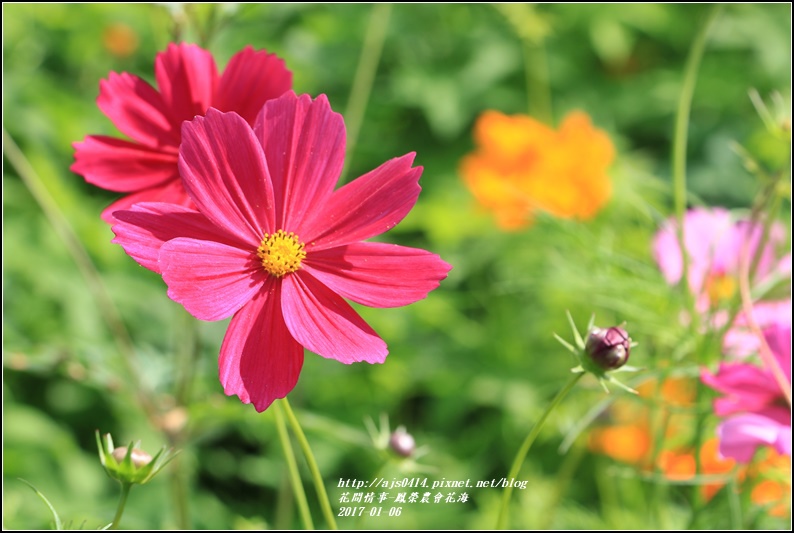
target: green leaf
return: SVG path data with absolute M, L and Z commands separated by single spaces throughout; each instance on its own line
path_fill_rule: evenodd
M 55 530 L 63 530 L 63 525 L 56 510 L 46 497 L 37 489 L 30 483 L 22 478 L 17 478 L 21 481 L 30 487 L 44 502 L 50 510 L 53 516 L 55 523 Z

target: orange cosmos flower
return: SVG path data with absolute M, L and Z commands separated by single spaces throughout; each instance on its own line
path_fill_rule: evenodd
M 102 36 L 103 45 L 112 55 L 123 58 L 131 56 L 137 49 L 139 44 L 139 40 L 137 35 L 131 27 L 122 23 L 113 23 L 104 28 Z
M 645 425 L 622 425 L 597 428 L 593 430 L 588 441 L 588 445 L 591 450 L 621 462 L 631 464 L 640 464 L 645 461 L 651 449 L 651 436 L 648 429 Z
M 602 454 L 624 463 L 645 467 L 650 466 L 653 437 L 651 433 L 651 414 L 648 401 L 657 402 L 667 418 L 665 438 L 676 438 L 685 434 L 686 427 L 691 425 L 691 416 L 685 409 L 694 406 L 694 388 L 697 381 L 688 377 L 668 377 L 660 385 L 655 378 L 636 386 L 640 397 L 647 401 L 641 402 L 632 397 L 617 401 L 609 408 L 609 418 L 613 424 L 607 426 L 594 428 L 589 436 L 588 445 L 592 451 Z
M 608 136 L 593 126 L 588 116 L 582 112 L 571 112 L 556 131 L 529 116 L 519 115 L 508 116 L 496 111 L 486 111 L 477 120 L 473 131 L 477 150 L 462 159 L 460 170 L 463 179 L 479 203 L 488 210 L 493 211 L 499 226 L 508 230 L 521 229 L 531 223 L 534 212 L 540 210 L 562 218 L 591 219 L 611 197 L 611 182 L 606 172 L 614 157 L 614 147 Z
M 661 452 L 658 461 L 658 466 L 667 478 L 674 480 L 685 480 L 693 478 L 696 473 L 696 461 L 693 453 L 689 452 L 680 453 L 666 450 Z M 718 442 L 715 437 L 704 442 L 700 450 L 700 474 L 706 476 L 727 474 L 733 470 L 736 463 L 732 458 L 722 459 L 718 453 Z M 710 500 L 726 482 L 718 482 L 703 484 L 702 489 L 705 499 Z
M 751 467 L 751 475 L 759 479 L 758 483 L 754 486 L 751 492 L 751 501 L 756 505 L 769 507 L 769 514 L 778 517 L 786 517 L 790 515 L 791 509 L 791 457 L 778 453 L 772 448 L 768 448 L 765 458 Z

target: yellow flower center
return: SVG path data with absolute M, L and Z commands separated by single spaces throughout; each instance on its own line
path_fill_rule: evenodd
M 707 276 L 705 287 L 707 293 L 713 306 L 728 301 L 733 297 L 737 290 L 736 283 L 733 277 L 723 273 L 712 273 Z
M 304 245 L 294 233 L 288 233 L 283 230 L 279 230 L 272 234 L 265 234 L 257 251 L 257 255 L 260 259 L 263 267 L 269 274 L 278 277 L 297 271 L 301 266 L 301 262 L 306 256 L 304 249 Z

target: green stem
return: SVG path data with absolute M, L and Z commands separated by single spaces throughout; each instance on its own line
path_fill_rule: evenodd
M 132 484 L 122 482 L 122 490 L 116 513 L 112 522 L 109 529 L 118 529 L 119 525 L 126 503 Z
M 303 486 L 295 457 L 288 434 L 284 417 L 283 407 L 281 402 L 276 402 L 274 410 L 276 425 L 282 447 L 287 465 L 293 490 L 297 503 L 304 529 L 310 530 L 314 530 L 314 526 L 308 505 L 305 490 Z
M 523 48 L 525 63 L 524 67 L 527 86 L 528 107 L 529 114 L 536 117 L 543 122 L 549 125 L 553 125 L 553 115 L 551 93 L 546 55 L 543 42 L 533 43 L 527 39 L 523 39 Z
M 701 380 L 696 380 L 695 385 L 696 394 L 695 399 L 695 405 L 697 408 L 695 415 L 695 420 L 694 449 L 693 453 L 695 462 L 695 477 L 701 475 L 702 466 L 701 453 L 704 440 L 703 437 L 706 422 L 705 417 L 709 410 L 707 405 L 705 409 L 701 409 L 700 405 L 702 401 L 706 387 Z M 693 514 L 692 523 L 693 530 L 696 526 L 696 519 L 705 508 L 706 502 L 702 489 L 702 485 L 696 484 L 691 487 L 691 499 L 692 505 L 695 510 Z
M 683 262 L 683 266 L 681 282 L 685 290 L 693 319 L 693 327 L 697 327 L 697 314 L 694 308 L 695 304 L 694 297 L 689 290 L 688 283 L 688 274 L 689 259 L 685 244 L 684 222 L 686 207 L 687 191 L 686 168 L 686 153 L 689 119 L 692 99 L 698 71 L 705 47 L 707 34 L 721 8 L 720 4 L 713 6 L 706 21 L 702 26 L 694 41 L 687 60 L 682 88 L 678 103 L 675 121 L 672 154 L 672 171 L 675 214 L 678 222 L 677 234 Z
M 569 381 L 558 393 L 536 423 L 524 441 L 517 454 L 508 475 L 508 479 L 515 479 L 518 474 L 529 451 L 549 415 L 570 391 L 584 374 L 583 372 L 574 374 Z M 501 506 L 496 528 L 499 529 L 505 529 L 507 524 L 509 505 L 513 487 L 508 485 L 503 492 Z
M 755 319 L 753 312 L 753 301 L 751 296 L 749 279 L 750 261 L 748 251 L 750 238 L 744 239 L 740 257 L 739 290 L 744 314 L 749 330 L 759 339 L 759 355 L 766 368 L 770 370 L 789 407 L 792 405 L 792 395 L 790 383 L 767 342 L 763 332 Z
M 542 519 L 539 529 L 544 530 L 551 529 L 555 518 L 555 514 L 554 510 L 558 510 L 565 494 L 587 450 L 585 446 L 580 445 L 573 448 L 570 454 L 567 455 L 555 476 L 555 484 L 552 495 L 546 507 L 548 510 Z
M 175 337 L 173 342 L 175 357 L 175 364 L 177 371 L 174 392 L 175 407 L 172 412 L 176 414 L 180 411 L 184 412 L 186 418 L 188 411 L 186 406 L 190 404 L 191 392 L 200 351 L 198 339 L 198 322 L 184 310 L 178 309 L 177 324 Z M 191 529 L 189 502 L 188 476 L 182 459 L 177 457 L 171 470 L 172 476 L 171 489 L 178 529 L 185 530 Z M 172 448 L 177 449 L 183 447 L 189 438 L 187 431 L 187 418 L 173 426 L 160 425 Z
M 666 434 L 671 414 L 666 407 L 662 394 L 662 388 L 669 375 L 669 367 L 665 366 L 661 370 L 660 374 L 655 384 L 654 397 L 657 401 L 652 402 L 650 408 L 650 418 L 652 426 L 652 446 L 650 456 L 654 470 L 658 470 L 658 459 L 663 449 Z M 651 496 L 648 500 L 649 504 L 648 514 L 658 528 L 665 522 L 667 513 L 662 502 L 666 501 L 664 494 L 667 489 L 662 475 L 653 477 L 651 489 Z
M 321 508 L 329 528 L 334 530 L 338 529 L 332 508 L 325 489 L 322 477 L 309 444 L 301 427 L 289 404 L 287 398 L 283 398 L 280 402 L 284 409 L 286 416 L 303 452 L 312 476 L 318 496 Z
M 744 528 L 743 523 L 740 494 L 740 487 L 736 476 L 734 476 L 725 489 L 727 492 L 729 507 L 731 529 L 736 530 L 746 529 Z
M 391 4 L 374 4 L 371 14 L 353 83 L 344 114 L 347 133 L 347 149 L 345 170 L 342 175 L 344 177 L 349 167 L 363 120 L 377 70 L 386 36 L 391 12 Z
M 177 406 L 184 406 L 190 403 L 190 396 L 195 370 L 199 366 L 197 362 L 200 356 L 198 338 L 198 321 L 182 309 L 178 309 L 176 333 L 173 344 L 176 357 L 177 375 L 174 396 Z
M 170 470 L 171 474 L 171 492 L 175 508 L 174 511 L 176 518 L 177 528 L 181 530 L 192 530 L 190 521 L 189 500 L 187 484 L 185 481 L 186 474 L 183 465 L 183 461 L 181 457 L 176 457 Z

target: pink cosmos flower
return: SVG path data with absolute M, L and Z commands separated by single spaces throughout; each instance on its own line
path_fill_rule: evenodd
M 725 457 L 730 457 L 745 463 L 751 460 L 757 447 L 763 445 L 773 446 L 779 453 L 791 455 L 791 411 L 777 382 L 770 371 L 751 364 L 734 362 L 720 364 L 717 374 L 712 376 L 707 370 L 701 373 L 703 383 L 726 395 L 714 401 L 715 414 L 725 418 L 717 430 L 720 441 L 720 453 Z M 764 335 L 771 350 L 785 374 L 790 388 L 791 382 L 791 323 L 787 325 L 775 325 L 765 330 Z
M 412 168 L 413 152 L 390 161 L 334 191 L 344 163 L 345 133 L 342 117 L 331 109 L 326 97 L 295 96 L 291 91 L 265 104 L 252 127 L 237 114 L 211 110 L 183 126 L 179 165 L 184 185 L 197 209 L 162 203 L 140 203 L 126 211 L 114 212 L 116 239 L 137 262 L 162 274 L 170 296 L 200 320 L 219 320 L 233 315 L 219 353 L 220 378 L 227 395 L 236 395 L 262 412 L 276 399 L 286 396 L 295 386 L 302 366 L 304 347 L 322 356 L 346 363 L 358 362 L 383 363 L 388 352 L 386 345 L 343 298 L 372 307 L 395 307 L 417 302 L 438 286 L 451 267 L 434 254 L 424 250 L 377 242 L 361 242 L 393 228 L 413 207 L 418 198 L 421 167 Z
M 740 312 L 725 335 L 723 345 L 725 355 L 736 359 L 740 359 L 758 353 L 760 349 L 760 339 L 749 327 L 747 316 L 744 312 Z M 792 324 L 792 299 L 777 301 L 761 301 L 752 306 L 752 314 L 753 322 L 762 330 L 776 326 L 783 326 Z
M 102 219 L 112 224 L 112 212 L 143 201 L 158 201 L 190 206 L 189 199 L 180 180 L 177 164 L 182 122 L 204 114 L 210 106 L 223 111 L 235 111 L 251 125 L 265 101 L 279 96 L 292 87 L 292 75 L 279 57 L 247 46 L 231 58 L 222 76 L 218 73 L 212 54 L 193 44 L 171 44 L 165 51 L 158 54 L 155 61 L 155 77 L 159 91 L 136 75 L 111 72 L 108 78 L 100 82 L 100 92 L 97 103 L 101 110 L 130 141 L 106 136 L 87 136 L 84 141 L 75 143 L 75 162 L 70 169 L 100 188 L 128 194 L 103 211 Z
M 732 298 L 738 289 L 737 279 L 743 245 L 749 240 L 748 250 L 751 258 L 755 255 L 762 233 L 761 226 L 750 227 L 749 222 L 734 220 L 729 211 L 719 208 L 694 208 L 687 212 L 684 220 L 685 246 L 689 259 L 688 286 L 696 298 L 697 311 L 704 313 L 715 309 Z M 653 246 L 653 254 L 667 282 L 672 285 L 678 283 L 683 274 L 683 262 L 677 236 L 677 222 L 671 218 L 655 236 Z M 775 249 L 785 238 L 783 228 L 776 224 L 772 229 L 769 239 L 761 254 L 756 270 L 754 282 L 759 283 L 772 273 L 791 274 L 790 255 L 783 262 L 775 259 Z

